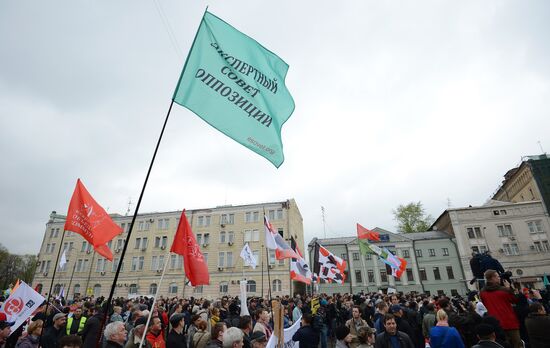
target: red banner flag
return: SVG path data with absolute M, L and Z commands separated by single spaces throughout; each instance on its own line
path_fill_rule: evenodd
M 357 224 L 357 234 L 359 239 L 367 239 L 373 241 L 380 241 L 380 236 L 378 232 L 372 231 L 364 227 L 358 223 Z
M 205 259 L 195 238 L 185 214 L 185 209 L 182 213 L 173 243 L 170 251 L 183 256 L 185 273 L 187 277 L 190 281 L 192 286 L 203 285 L 209 285 L 209 278 L 208 267 Z
M 79 178 L 71 199 L 64 228 L 64 230 L 80 234 L 94 247 L 95 251 L 110 260 L 113 258 L 111 253 L 106 244 L 116 236 L 123 232 L 121 228 L 116 224 L 101 206 L 97 203 L 86 189 Z

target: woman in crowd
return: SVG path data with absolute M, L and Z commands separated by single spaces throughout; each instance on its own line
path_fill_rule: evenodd
M 24 338 L 20 339 L 16 346 L 18 348 L 38 348 L 39 344 L 40 337 L 43 329 L 43 321 L 39 319 L 31 322 L 27 329 L 27 334 Z
M 447 313 L 442 309 L 437 311 L 436 317 L 437 321 L 436 326 L 432 327 L 429 334 L 430 338 L 430 346 L 433 348 L 463 348 L 465 347 L 459 334 L 456 328 L 452 327 L 449 327 Z

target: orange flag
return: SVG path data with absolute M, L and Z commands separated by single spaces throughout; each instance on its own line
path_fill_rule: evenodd
M 71 199 L 64 230 L 80 234 L 90 243 L 99 254 L 112 261 L 113 256 L 106 244 L 116 236 L 122 233 L 122 229 L 116 224 L 101 206 L 97 203 L 86 189 L 79 178 L 78 180 L 73 195 Z
M 195 238 L 185 214 L 185 209 L 181 215 L 180 221 L 170 251 L 183 256 L 185 273 L 187 277 L 190 281 L 192 286 L 203 285 L 209 285 L 209 278 L 208 267 L 205 259 Z
M 357 224 L 357 234 L 359 239 L 365 239 L 373 241 L 380 241 L 380 236 L 378 232 L 372 231 L 364 227 L 358 223 Z

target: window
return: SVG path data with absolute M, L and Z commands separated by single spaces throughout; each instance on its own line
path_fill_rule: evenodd
M 422 250 L 420 249 L 416 249 L 415 252 L 416 257 L 422 257 Z
M 282 220 L 283 218 L 283 210 L 281 209 L 278 209 L 274 210 L 269 210 L 268 212 L 269 220 Z
M 375 283 L 375 279 L 374 272 L 372 270 L 368 270 L 367 272 L 368 280 L 369 283 Z
M 421 281 L 427 281 L 427 274 L 425 268 L 420 268 L 419 271 Z
M 165 230 L 169 229 L 169 218 L 165 218 L 163 219 L 158 219 L 158 229 L 161 230 Z
M 256 281 L 252 280 L 248 280 L 247 283 L 247 291 L 248 293 L 252 293 L 256 292 Z
M 156 271 L 158 268 L 158 257 L 156 256 L 152 256 L 151 263 L 151 269 L 152 271 Z
M 205 233 L 203 236 L 203 245 L 208 245 L 209 243 L 209 235 L 210 237 L 209 233 Z
M 130 284 L 129 289 L 129 294 L 137 294 L 138 288 L 137 289 L 137 284 Z
M 226 233 L 225 231 L 221 231 L 220 234 L 219 242 L 221 243 L 225 243 L 226 241 Z
M 88 259 L 84 259 L 83 262 L 83 270 L 82 270 L 83 272 L 87 270 L 88 268 L 89 261 Z
M 233 242 L 234 244 L 234 232 L 232 231 L 228 231 L 227 234 L 227 242 L 232 244 Z
M 530 233 L 534 234 L 535 233 L 544 233 L 541 220 L 535 220 L 537 221 L 533 221 L 527 222 L 527 223 Z
M 75 284 L 74 287 L 73 292 L 73 296 L 77 294 L 80 294 L 80 286 L 79 284 Z
M 278 279 L 274 279 L 272 282 L 272 290 L 276 292 L 281 292 L 282 290 L 282 281 Z
M 141 238 L 136 238 L 135 240 L 135 244 L 134 248 L 137 249 L 139 249 L 141 244 Z
M 147 249 L 148 242 L 148 238 L 147 237 L 143 237 L 142 240 L 141 248 L 143 251 Z
M 359 259 L 359 253 L 357 252 L 353 252 L 352 257 L 353 255 L 353 260 L 356 261 L 360 260 Z
M 500 215 L 499 210 L 494 210 L 493 213 L 493 215 L 497 216 Z
M 429 253 L 430 258 L 431 257 L 435 257 L 436 255 L 435 249 L 428 249 Z
M 244 241 L 247 242 L 259 241 L 259 230 L 255 229 L 257 230 L 245 230 L 244 233 Z
M 347 261 L 348 259 L 348 255 L 346 253 L 342 253 L 340 257 L 342 257 L 340 258 Z
M 226 294 L 228 291 L 228 282 L 226 281 L 221 281 L 219 285 L 219 292 L 222 294 Z
M 125 240 L 123 239 L 118 239 L 117 242 L 116 249 L 118 250 L 122 250 L 122 249 L 124 245 Z
M 269 265 L 274 265 L 275 263 L 276 258 L 275 255 L 275 250 L 273 250 L 269 249 Z
M 439 267 L 433 267 L 434 279 L 437 280 L 441 280 L 441 277 Z
M 448 248 L 442 248 L 443 254 L 443 256 L 449 256 L 449 252 Z
M 408 258 L 410 257 L 409 252 L 409 250 L 405 249 L 403 249 L 402 252 L 402 257 L 404 258 Z
M 121 226 L 122 231 L 125 232 L 126 228 L 126 224 L 125 223 L 121 223 L 120 228 Z
M 200 246 L 202 243 L 202 234 L 197 234 L 196 237 L 197 244 Z
M 148 231 L 150 227 L 150 222 L 148 221 L 139 221 L 138 224 L 138 231 Z
M 500 237 L 506 237 L 511 236 L 513 235 L 512 226 L 509 224 L 505 224 L 503 225 L 497 225 L 498 235 Z
M 225 252 L 219 252 L 218 263 L 218 267 L 222 267 L 222 269 L 225 265 Z
M 205 215 L 204 226 L 210 226 L 211 222 L 211 216 L 207 215 L 206 217 Z
M 534 242 L 535 250 L 538 252 L 548 252 L 550 248 L 549 242 L 546 240 L 542 241 L 536 241 Z
M 103 258 L 99 258 L 97 261 L 96 268 L 96 272 L 104 272 L 105 270 L 106 263 L 106 259 Z
M 365 257 L 366 260 L 372 260 L 372 254 L 367 254 Z
M 48 243 L 46 246 L 46 250 L 45 253 L 47 254 L 51 253 L 50 250 L 50 246 L 52 245 Z
M 132 260 L 132 264 L 131 269 L 132 271 L 136 271 L 138 267 L 138 257 L 133 257 Z
M 222 214 L 220 218 L 220 224 L 234 224 L 234 214 Z
M 510 255 L 519 255 L 519 249 L 517 243 L 504 243 L 503 246 L 504 253 L 509 256 Z
M 203 292 L 203 287 L 201 284 L 200 286 L 196 286 L 194 289 L 194 293 L 198 294 L 202 294 Z
M 112 272 L 116 272 L 118 265 L 120 261 L 120 259 L 118 258 L 114 258 L 112 265 Z M 124 269 L 124 261 L 121 266 L 121 271 L 125 270 Z
M 468 227 L 467 230 L 468 237 L 471 239 L 480 238 L 482 238 L 481 227 L 477 226 L 475 227 Z
M 52 238 L 53 238 L 55 230 L 53 227 L 50 231 L 50 233 L 49 237 Z
M 449 280 L 454 279 L 454 274 L 452 266 L 446 266 L 447 274 Z
M 179 255 L 174 255 L 172 254 L 170 258 L 170 269 L 182 269 L 183 267 L 183 256 Z
M 360 270 L 356 270 L 355 273 L 355 279 L 356 283 L 362 283 L 362 275 Z
M 233 263 L 233 253 L 231 252 L 226 252 L 226 264 L 228 268 L 234 266 Z
M 406 270 L 407 280 L 410 281 L 414 281 L 414 279 L 413 270 L 411 268 L 407 268 Z
M 81 248 L 81 252 L 85 252 L 86 251 L 88 246 L 88 242 L 87 241 L 83 241 L 82 244 Z
M 155 237 L 155 240 L 154 247 L 157 248 L 161 247 L 166 248 L 167 242 L 167 236 L 163 236 L 161 237 Z
M 101 285 L 99 284 L 95 284 L 93 290 L 93 294 L 95 298 L 100 297 L 101 293 Z
M 259 212 L 257 211 L 253 212 L 246 212 L 245 215 L 245 222 L 247 223 L 254 222 L 258 222 L 259 220 Z
M 382 271 L 380 271 L 381 281 L 382 282 L 388 282 L 387 272 L 384 270 Z
M 548 241 L 547 240 L 543 240 L 542 243 L 543 250 L 546 252 L 550 251 L 550 246 Z
M 157 285 L 156 283 L 152 283 L 151 285 L 150 283 L 149 290 L 149 294 L 151 295 L 155 295 L 157 291 Z
M 143 270 L 144 264 L 144 256 L 140 256 L 138 259 L 138 270 Z
M 168 290 L 169 294 L 176 295 L 178 291 L 178 287 L 177 283 L 173 282 L 169 284 L 169 288 Z

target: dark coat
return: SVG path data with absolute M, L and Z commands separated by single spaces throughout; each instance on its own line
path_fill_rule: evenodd
M 97 343 L 98 337 L 100 333 L 100 328 L 102 324 L 103 319 L 103 315 L 98 313 L 87 320 L 82 332 L 83 344 L 83 348 L 95 348 Z
M 386 332 L 382 333 L 381 333 L 376 336 L 375 344 L 375 348 L 392 348 L 391 342 L 390 340 L 390 336 L 391 335 Z M 408 335 L 402 332 L 398 331 L 397 332 L 397 336 L 401 344 L 401 348 L 414 348 L 414 346 L 411 340 Z
M 207 348 L 223 348 L 223 342 L 222 342 L 217 339 L 211 339 L 208 343 L 206 347 Z
M 187 348 L 186 336 L 185 336 L 182 331 L 182 334 L 177 333 L 176 331 L 172 329 L 168 334 L 166 340 L 166 348 Z
M 51 326 L 47 328 L 46 328 L 41 340 L 41 346 L 44 348 L 57 348 L 58 346 L 58 342 L 60 338 L 66 335 L 65 331 L 65 327 L 59 328 L 61 329 L 56 329 L 55 326 Z
M 547 315 L 543 315 L 535 313 L 530 313 L 526 319 L 525 322 L 530 341 L 531 348 L 540 348 L 549 346 L 548 341 L 549 339 L 548 334 L 550 331 L 550 317 Z
M 299 328 L 293 336 L 291 340 L 299 342 L 299 348 L 317 348 L 319 343 L 320 337 L 319 332 L 314 329 L 309 325 L 307 325 Z
M 27 336 L 23 338 L 16 344 L 16 348 L 37 348 L 38 346 L 39 341 L 39 337 L 38 337 L 31 335 L 27 335 Z
M 480 341 L 475 345 L 471 347 L 473 348 L 503 348 L 503 346 L 496 342 L 485 340 L 484 341 Z
M 396 315 L 396 320 L 398 331 L 400 331 L 408 335 L 411 340 L 412 341 L 415 334 L 412 328 L 406 318 L 402 317 L 397 317 Z M 403 316 L 405 316 L 405 313 L 403 313 Z
M 123 348 L 123 345 L 120 344 L 113 341 L 107 340 L 105 345 L 104 348 Z

